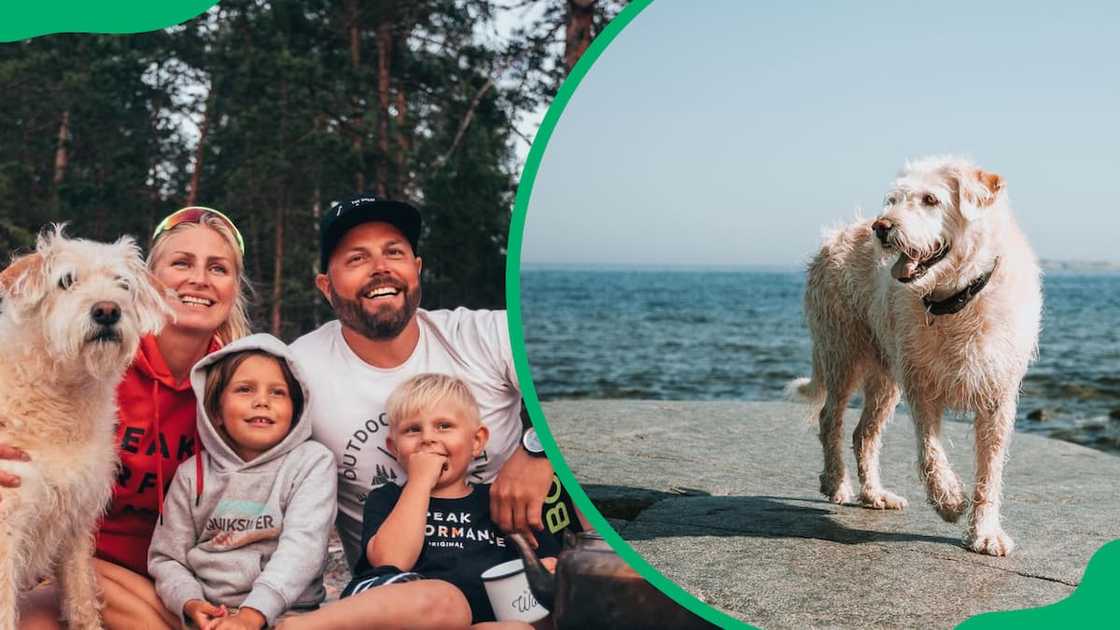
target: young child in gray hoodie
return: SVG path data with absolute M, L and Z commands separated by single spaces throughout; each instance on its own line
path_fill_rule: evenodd
M 301 418 L 309 397 L 297 365 L 284 343 L 268 334 L 258 334 L 240 339 L 204 358 L 192 368 L 191 382 L 198 401 L 198 428 L 204 451 L 180 465 L 165 500 L 162 523 L 156 527 L 149 552 L 148 568 L 163 604 L 183 621 L 219 629 L 261 628 L 272 625 L 288 610 L 315 608 L 324 599 L 323 574 L 326 562 L 328 535 L 335 518 L 337 470 L 333 454 L 319 443 L 310 441 L 311 423 Z

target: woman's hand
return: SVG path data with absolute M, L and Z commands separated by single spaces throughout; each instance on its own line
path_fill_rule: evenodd
M 0 444 L 0 460 L 26 461 L 30 461 L 30 457 L 22 450 L 18 448 L 2 444 Z M 21 483 L 21 478 L 17 475 L 0 470 L 0 486 L 12 488 L 19 487 Z

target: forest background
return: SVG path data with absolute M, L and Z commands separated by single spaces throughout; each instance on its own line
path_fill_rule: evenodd
M 195 204 L 219 208 L 233 219 L 246 239 L 246 270 L 256 289 L 252 309 L 254 328 L 290 340 L 332 317 L 311 282 L 318 266 L 318 220 L 331 201 L 361 191 L 414 202 L 426 218 L 419 253 L 424 259 L 424 307 L 504 308 L 507 235 L 521 162 L 544 108 L 593 38 L 625 6 L 625 0 L 224 0 L 200 17 L 168 29 L 132 35 L 53 35 L 0 46 L 0 255 L 28 251 L 42 226 L 67 221 L 69 235 L 107 241 L 130 233 L 145 247 L 158 220 L 178 207 Z

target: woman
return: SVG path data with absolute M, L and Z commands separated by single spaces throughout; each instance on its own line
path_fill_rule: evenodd
M 147 550 L 162 507 L 163 495 L 178 465 L 200 448 L 195 424 L 196 402 L 189 380 L 190 368 L 205 355 L 250 332 L 245 305 L 249 285 L 244 276 L 244 245 L 241 235 L 230 220 L 217 210 L 192 206 L 172 213 L 156 227 L 147 264 L 156 279 L 176 292 L 175 317 L 158 335 L 144 338 L 118 389 L 118 440 L 122 466 L 112 500 L 98 532 L 95 565 L 104 599 L 103 622 L 108 628 L 178 628 L 179 611 L 167 611 L 160 603 L 147 572 Z M 58 628 L 58 599 L 55 587 L 47 584 L 26 595 L 21 606 L 21 629 Z M 0 446 L 0 457 L 16 457 L 20 454 Z

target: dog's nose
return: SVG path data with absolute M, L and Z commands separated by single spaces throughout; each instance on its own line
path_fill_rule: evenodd
M 878 219 L 872 224 L 872 228 L 876 236 L 882 244 L 887 244 L 888 235 L 893 225 L 888 219 Z
M 98 324 L 105 326 L 110 326 L 115 324 L 120 320 L 121 314 L 121 309 L 117 303 L 109 301 L 102 301 L 94 304 L 91 310 L 91 318 Z

